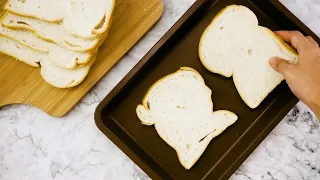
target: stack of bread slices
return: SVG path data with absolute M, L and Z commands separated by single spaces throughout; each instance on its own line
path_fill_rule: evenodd
M 107 37 L 115 4 L 115 0 L 8 0 L 4 6 L 6 11 L 1 18 L 0 23 L 0 51 L 21 61 L 32 66 L 41 68 L 41 75 L 45 81 L 54 86 L 60 88 L 69 88 L 79 85 L 86 77 L 96 57 L 98 49 L 105 39 Z

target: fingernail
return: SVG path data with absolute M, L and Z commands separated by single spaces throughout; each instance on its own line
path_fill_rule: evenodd
M 270 59 L 270 64 L 275 64 L 275 63 L 277 60 L 277 58 L 273 57 Z

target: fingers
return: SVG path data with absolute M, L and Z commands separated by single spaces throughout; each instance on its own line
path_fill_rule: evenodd
M 319 47 L 319 44 L 310 36 L 305 37 L 309 40 L 309 42 Z
M 276 31 L 275 33 L 285 40 L 286 42 L 290 42 L 291 43 L 293 47 L 297 49 L 299 53 L 303 51 L 308 49 L 308 44 L 309 40 L 301 33 L 297 31 Z
M 290 64 L 289 65 L 288 61 L 275 57 L 274 57 L 272 58 L 271 58 L 269 62 L 272 68 L 278 72 L 284 75 L 290 70 L 291 66 L 294 66 Z

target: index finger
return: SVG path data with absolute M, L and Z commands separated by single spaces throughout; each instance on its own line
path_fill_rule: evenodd
M 281 37 L 281 38 L 287 42 L 290 42 L 294 48 L 296 48 L 299 53 L 302 51 L 306 50 L 308 47 L 308 41 L 307 39 L 301 32 L 297 31 L 276 31 L 275 33 Z

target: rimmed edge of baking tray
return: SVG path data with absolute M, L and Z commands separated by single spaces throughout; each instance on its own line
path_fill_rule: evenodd
M 95 122 L 100 131 L 104 133 L 109 138 L 128 156 L 151 177 L 154 179 L 163 179 L 163 175 L 170 178 L 170 175 L 165 173 L 166 175 L 158 173 L 150 167 L 136 154 L 131 150 L 129 146 L 125 144 L 121 138 L 120 138 L 104 125 L 101 115 L 102 111 L 109 103 L 123 88 L 134 76 L 148 61 L 170 38 L 175 34 L 196 11 L 205 3 L 216 4 L 213 2 L 208 2 L 208 0 L 197 0 L 190 8 L 151 49 L 142 59 L 142 60 L 133 67 L 130 71 L 102 101 L 98 106 L 95 113 Z M 259 135 L 254 138 L 236 160 L 230 165 L 228 169 L 219 179 L 226 179 L 232 175 L 233 173 L 245 160 L 265 138 L 277 125 L 282 119 L 292 108 L 299 100 L 291 93 L 287 93 L 285 97 L 278 97 L 270 104 L 262 115 L 270 117 L 272 120 Z M 320 39 L 305 25 L 282 4 L 276 0 L 269 0 L 276 7 L 298 27 L 306 34 L 313 36 L 319 43 Z M 277 102 L 281 102 L 281 98 L 292 99 L 286 104 L 277 104 Z M 239 139 L 238 144 L 243 141 L 248 134 L 244 133 Z M 273 109 L 278 109 L 280 105 L 281 111 L 275 115 Z M 209 172 L 204 178 L 205 178 L 211 173 Z M 130 137 L 125 137 L 131 140 Z M 229 151 L 232 151 L 232 146 Z M 254 126 L 258 124 L 251 124 Z M 271 109 L 271 105 L 273 105 Z

